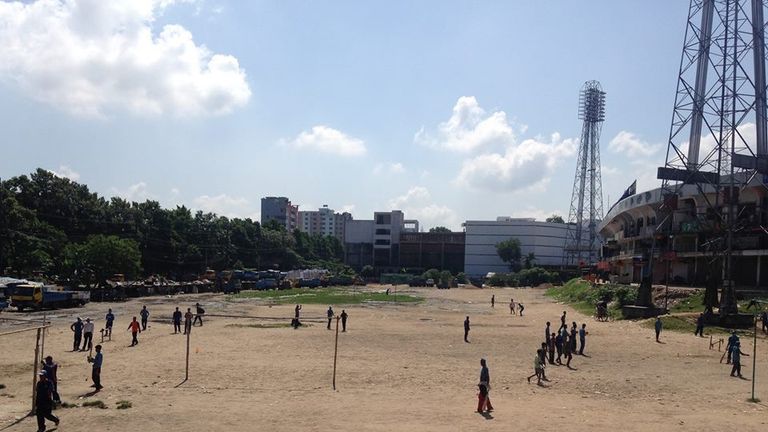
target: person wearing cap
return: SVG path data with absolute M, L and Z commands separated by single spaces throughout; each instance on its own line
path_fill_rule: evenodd
M 132 347 L 138 344 L 138 342 L 137 335 L 142 331 L 138 321 L 136 317 L 134 316 L 131 322 L 130 322 L 127 330 L 130 330 L 132 333 L 132 342 L 130 346 Z
M 57 426 L 61 420 L 52 414 L 53 404 L 53 397 L 50 383 L 47 377 L 46 370 L 39 371 L 39 379 L 35 388 L 35 410 L 38 426 L 38 432 L 42 432 L 46 431 L 46 419 L 53 422 Z
M 61 404 L 61 400 L 58 392 L 57 385 L 57 376 L 58 364 L 54 362 L 52 356 L 47 356 L 44 361 L 42 365 L 42 370 L 46 373 L 46 377 L 49 383 L 51 388 L 51 392 L 54 403 Z
M 205 313 L 205 310 L 201 307 L 200 303 L 196 303 L 196 312 L 193 323 L 191 324 L 193 325 L 198 322 L 200 323 L 200 326 L 203 326 L 203 321 L 202 317 Z
M 104 387 L 100 384 L 100 374 L 103 362 L 102 345 L 96 345 L 95 347 L 96 355 L 93 357 L 88 356 L 88 362 L 93 363 L 92 370 L 92 375 L 93 385 L 90 387 L 95 387 L 97 392 Z
M 78 351 L 80 348 L 80 344 L 82 337 L 83 323 L 80 317 L 77 317 L 77 321 L 70 326 L 71 332 L 72 330 L 74 334 L 73 347 L 73 351 Z
M 85 322 L 83 326 L 83 344 L 82 351 L 90 350 L 92 345 L 92 341 L 94 329 L 94 325 L 91 321 L 90 318 L 86 318 Z
M 141 321 L 142 330 L 146 330 L 148 319 L 148 318 L 150 314 L 145 304 L 140 311 Z
M 114 324 L 115 317 L 113 313 L 111 307 L 105 317 L 106 322 L 105 327 L 105 335 L 111 338 L 113 324 Z
M 732 358 L 732 365 L 733 363 L 732 370 L 730 376 L 738 376 L 739 378 L 743 378 L 741 372 L 740 355 L 749 356 L 749 354 L 740 351 L 740 342 L 736 341 L 733 347 L 731 352 Z

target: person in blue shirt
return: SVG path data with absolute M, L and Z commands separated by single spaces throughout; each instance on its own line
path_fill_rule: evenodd
M 731 335 L 728 339 L 726 348 L 727 356 L 727 364 L 731 364 L 733 350 L 735 345 L 740 343 L 739 337 L 734 330 Z
M 74 333 L 74 340 L 73 342 L 74 346 L 73 351 L 78 351 L 80 347 L 80 343 L 82 338 L 83 327 L 84 325 L 80 317 L 78 317 L 76 322 L 71 325 L 71 329 Z
M 654 325 L 655 329 L 656 338 L 656 342 L 660 342 L 659 338 L 662 330 L 663 325 L 661 320 L 660 317 L 657 317 Z
M 107 313 L 105 317 L 106 322 L 105 327 L 105 335 L 109 337 L 111 339 L 112 332 L 112 328 L 114 323 L 115 317 L 111 308 L 110 308 Z
M 584 355 L 585 341 L 586 336 L 588 333 L 585 328 L 586 328 L 586 324 L 584 322 L 578 332 L 580 344 L 579 355 Z
M 733 365 L 732 370 L 730 376 L 738 376 L 739 378 L 743 378 L 741 372 L 740 355 L 748 356 L 750 355 L 740 351 L 740 342 L 737 340 L 732 348 L 732 359 Z
M 93 383 L 92 387 L 95 387 L 96 391 L 100 391 L 103 387 L 100 381 L 100 375 L 102 367 L 103 362 L 102 345 L 95 345 L 96 355 L 93 357 L 88 356 L 88 362 L 93 363 L 92 370 L 92 377 Z
M 147 326 L 148 318 L 150 314 L 145 304 L 140 312 L 141 320 L 142 331 L 145 331 Z

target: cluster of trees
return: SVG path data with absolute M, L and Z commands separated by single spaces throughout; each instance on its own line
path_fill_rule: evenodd
M 505 274 L 497 273 L 489 280 L 489 284 L 493 286 L 535 286 L 544 283 L 549 283 L 558 281 L 560 277 L 558 273 L 550 272 L 540 267 L 535 267 L 536 256 L 532 251 L 525 256 L 522 255 L 519 239 L 511 238 L 501 242 L 496 245 L 497 252 L 500 258 L 510 266 L 511 273 Z M 559 216 L 553 215 L 554 218 Z
M 340 267 L 343 256 L 342 244 L 336 237 L 311 235 L 297 231 L 289 232 L 278 223 L 261 224 L 250 219 L 228 218 L 200 211 L 194 212 L 184 206 L 164 210 L 157 201 L 131 202 L 115 197 L 108 200 L 90 191 L 87 186 L 58 177 L 42 168 L 28 176 L 24 175 L 0 181 L 0 272 L 22 276 L 38 271 L 66 278 L 83 278 L 85 274 L 100 281 L 114 273 L 122 273 L 129 277 L 136 277 L 142 274 L 156 274 L 178 279 L 198 274 L 207 268 L 218 270 L 233 268 L 277 268 L 284 270 L 313 265 Z

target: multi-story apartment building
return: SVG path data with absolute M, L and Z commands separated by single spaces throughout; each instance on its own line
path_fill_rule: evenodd
M 326 205 L 316 211 L 302 211 L 298 212 L 298 229 L 309 234 L 315 234 L 333 236 L 343 242 L 346 223 L 352 220 L 352 215 L 346 212 L 342 213 L 337 213 Z
M 264 224 L 271 220 L 275 220 L 285 226 L 288 231 L 292 231 L 298 228 L 299 224 L 299 211 L 297 205 L 292 205 L 290 200 L 286 197 L 266 197 L 261 199 L 261 223 Z
M 347 222 L 344 239 L 345 247 L 345 261 L 348 265 L 359 268 L 365 265 L 371 265 L 381 268 L 399 268 L 399 252 L 400 234 L 404 232 L 417 232 L 419 228 L 418 220 L 406 220 L 402 211 L 396 210 L 387 212 L 374 212 L 374 220 L 356 220 Z

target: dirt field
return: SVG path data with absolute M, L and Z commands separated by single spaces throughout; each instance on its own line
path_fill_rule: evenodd
M 348 332 L 339 335 L 337 391 L 331 389 L 334 333 L 319 322 L 300 329 L 231 326 L 264 323 L 268 321 L 211 317 L 193 331 L 190 380 L 183 384 L 185 337 L 173 334 L 168 320 L 175 305 L 187 308 L 199 300 L 210 314 L 243 314 L 280 317 L 293 316 L 293 305 L 267 307 L 255 301 L 226 301 L 223 295 L 194 295 L 134 300 L 119 304 L 90 304 L 81 310 L 57 311 L 46 341 L 46 352 L 59 361 L 60 392 L 64 401 L 80 405 L 86 400 L 103 400 L 109 409 L 77 407 L 54 412 L 61 417 L 60 431 L 152 431 L 185 430 L 210 431 L 256 430 L 265 431 L 431 431 L 525 430 L 720 431 L 765 431 L 768 418 L 768 342 L 758 341 L 758 404 L 748 403 L 751 382 L 728 377 L 730 367 L 719 363 L 721 353 L 708 350 L 708 341 L 686 334 L 663 332 L 663 344 L 654 343 L 653 332 L 634 322 L 600 323 L 544 298 L 541 290 L 507 289 L 415 289 L 427 300 L 417 305 L 368 305 L 345 307 L 349 315 Z M 29 410 L 34 350 L 33 332 L 0 337 L 0 382 L 7 387 L 0 391 L 0 430 L 17 431 L 35 429 L 34 416 L 17 422 Z M 546 372 L 551 381 L 544 388 L 526 382 L 547 320 L 557 327 L 564 308 L 571 320 L 587 323 L 587 357 L 573 356 L 574 371 L 551 365 Z M 111 306 L 117 313 L 114 341 L 104 343 L 103 392 L 81 399 L 90 389 L 90 368 L 83 353 L 73 353 L 69 324 L 75 315 L 95 317 L 100 329 L 106 309 Z M 494 411 L 488 418 L 475 413 L 480 357 L 489 360 Z M 138 314 L 141 304 L 147 304 L 152 314 L 149 330 L 139 335 L 140 345 L 130 349 L 129 317 Z M 508 307 L 510 296 L 525 303 L 525 317 L 511 316 Z M 327 305 L 305 305 L 303 317 L 324 317 Z M 469 314 L 472 324 L 469 344 L 462 342 L 462 321 Z M 752 377 L 751 357 L 745 357 L 744 375 Z M 116 401 L 129 400 L 134 407 L 118 411 Z M 742 339 L 742 350 L 752 354 L 752 341 Z M 20 327 L 0 322 L 0 332 Z M 496 294 L 496 309 L 490 309 L 490 294 Z M 34 315 L 10 313 L 14 318 Z

